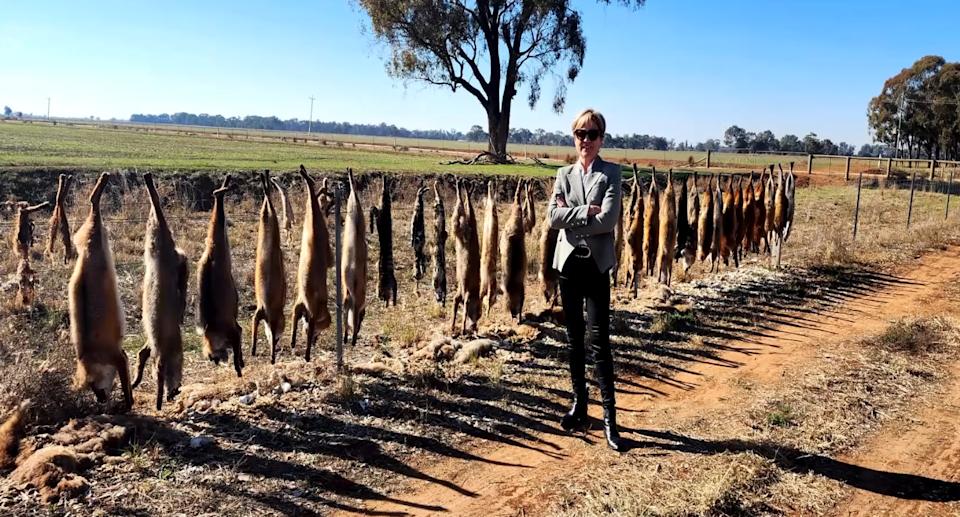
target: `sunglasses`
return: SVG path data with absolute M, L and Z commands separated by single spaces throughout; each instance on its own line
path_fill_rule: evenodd
M 578 140 L 583 141 L 592 141 L 597 140 L 602 135 L 598 129 L 589 129 L 589 130 L 580 128 L 573 131 L 574 135 Z

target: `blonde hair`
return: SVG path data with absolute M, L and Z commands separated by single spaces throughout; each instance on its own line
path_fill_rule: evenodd
M 600 132 L 601 138 L 606 134 L 606 124 L 604 116 L 598 111 L 591 108 L 587 108 L 580 113 L 574 120 L 570 129 L 574 130 L 591 120 Z

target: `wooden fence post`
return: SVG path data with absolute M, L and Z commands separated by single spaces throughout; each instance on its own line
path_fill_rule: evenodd
M 891 175 L 892 167 L 892 158 L 888 158 L 887 161 L 886 172 L 886 176 L 888 179 Z
M 951 170 L 947 184 L 947 196 L 945 210 L 945 219 L 947 219 L 949 215 L 950 200 L 952 192 L 952 188 L 953 170 Z
M 707 153 L 706 164 L 706 168 L 709 169 L 711 168 L 712 150 L 707 149 Z
M 813 166 L 814 158 L 813 154 L 809 154 L 808 157 L 808 174 L 812 174 L 813 170 Z
M 341 248 L 342 244 L 341 227 L 341 199 L 343 191 L 342 184 L 338 183 L 335 189 L 335 233 L 335 284 L 336 298 L 335 302 L 336 312 L 336 362 L 338 372 L 343 373 L 343 333 L 342 329 L 343 323 L 342 291 L 341 278 Z
M 847 155 L 846 159 L 845 172 L 845 181 L 849 181 L 850 177 L 851 161 L 851 157 Z
M 930 163 L 930 174 L 929 179 L 931 182 L 934 178 L 936 165 L 936 160 L 931 158 Z
M 858 227 L 859 212 L 861 196 L 862 179 L 863 173 L 861 169 L 858 177 L 857 194 L 855 212 L 854 216 L 853 231 L 853 240 L 855 240 L 857 235 Z M 849 157 L 848 162 L 849 164 Z
M 911 221 L 912 215 L 912 208 L 914 199 L 915 185 L 916 172 L 914 169 L 912 176 L 910 186 L 910 196 L 908 208 L 907 221 L 906 227 L 909 229 Z

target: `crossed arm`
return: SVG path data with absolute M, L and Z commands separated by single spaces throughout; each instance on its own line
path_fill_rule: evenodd
M 621 181 L 616 177 L 608 181 L 601 205 L 582 205 L 574 207 L 567 206 L 561 186 L 562 177 L 559 170 L 553 192 L 549 203 L 548 212 L 551 228 L 570 230 L 576 234 L 586 236 L 613 232 L 616 225 L 620 211 L 621 193 Z

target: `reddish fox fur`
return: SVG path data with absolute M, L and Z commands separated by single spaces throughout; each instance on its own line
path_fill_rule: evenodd
M 332 267 L 335 258 L 330 246 L 330 237 L 314 180 L 301 164 L 299 172 L 304 184 L 306 191 L 297 279 L 297 293 L 292 315 L 291 350 L 295 349 L 299 323 L 303 320 L 306 324 L 306 347 L 305 360 L 310 360 L 312 346 L 318 333 L 331 325 L 331 317 L 328 307 L 329 294 L 327 270 Z
M 480 291 L 481 300 L 488 316 L 492 307 L 496 302 L 499 286 L 497 280 L 497 262 L 500 254 L 499 241 L 499 225 L 494 184 L 493 180 L 488 180 L 487 185 L 487 193 L 485 199 L 481 246 Z
M 368 249 L 366 244 L 364 218 L 355 180 L 352 170 L 348 170 L 350 193 L 347 203 L 341 261 L 342 266 L 341 281 L 343 288 L 343 295 L 342 306 L 345 313 L 346 323 L 344 330 L 344 343 L 350 334 L 351 339 L 351 346 L 355 345 L 365 315 Z
M 658 241 L 658 252 L 656 264 L 659 282 L 670 285 L 672 278 L 672 268 L 676 252 L 677 232 L 677 207 L 673 183 L 673 174 L 671 169 L 668 174 L 667 184 L 660 201 Z
M 471 200 L 462 179 L 458 179 L 456 185 L 456 193 L 457 201 L 452 219 L 457 257 L 457 275 L 458 289 L 454 301 L 451 323 L 451 333 L 456 331 L 457 312 L 462 304 L 464 311 L 461 332 L 465 333 L 468 328 L 475 333 L 479 319 L 481 306 L 479 294 L 480 288 L 480 252 L 476 218 Z
M 139 352 L 137 374 L 131 388 L 136 388 L 141 382 L 145 366 L 151 354 L 155 355 L 156 401 L 157 411 L 162 408 L 165 387 L 168 401 L 177 396 L 182 381 L 183 351 L 181 330 L 186 304 L 189 270 L 187 257 L 176 245 L 164 214 L 151 173 L 146 173 L 144 180 L 151 204 L 151 212 L 147 222 L 144 249 L 144 276 L 142 292 L 142 321 L 147 342 Z
M 63 259 L 65 264 L 76 258 L 77 254 L 72 240 L 69 222 L 67 217 L 65 204 L 67 192 L 72 176 L 61 174 L 58 181 L 58 186 L 53 213 L 49 221 L 49 230 L 47 250 L 47 256 L 52 260 L 57 242 L 58 238 L 63 245 L 64 251 Z
M 101 197 L 110 177 L 109 173 L 102 173 L 89 198 L 91 206 L 89 216 L 77 232 L 75 241 L 78 249 L 78 258 L 69 283 L 71 337 L 77 353 L 77 367 L 74 384 L 79 388 L 84 387 L 91 389 L 99 402 L 107 402 L 115 376 L 119 375 L 126 410 L 132 407 L 133 401 L 127 356 L 122 347 L 124 332 L 124 317 L 118 289 L 113 256 L 106 229 L 103 224 L 100 208 Z
M 659 225 L 659 206 L 660 200 L 659 192 L 656 182 L 656 172 L 654 167 L 651 177 L 651 184 L 647 195 L 644 201 L 643 238 L 643 254 L 646 276 L 653 276 L 657 261 L 659 237 L 658 239 Z
M 285 327 L 284 307 L 287 289 L 283 252 L 281 247 L 280 220 L 270 197 L 270 184 L 269 171 L 264 171 L 261 176 L 261 185 L 264 197 L 259 217 L 254 281 L 256 302 L 256 308 L 251 324 L 251 355 L 257 355 L 258 327 L 261 321 L 265 323 L 265 333 L 271 346 L 271 364 L 275 363 L 279 341 Z
M 213 192 L 214 204 L 208 228 L 204 252 L 198 263 L 198 312 L 197 328 L 203 337 L 203 355 L 216 364 L 227 360 L 229 354 L 232 350 L 235 372 L 241 377 L 244 364 L 241 350 L 242 330 L 237 322 L 238 314 L 238 295 L 232 271 L 232 259 L 227 230 L 227 225 L 224 202 L 224 196 L 230 189 L 231 177 L 227 174 L 221 186 Z

